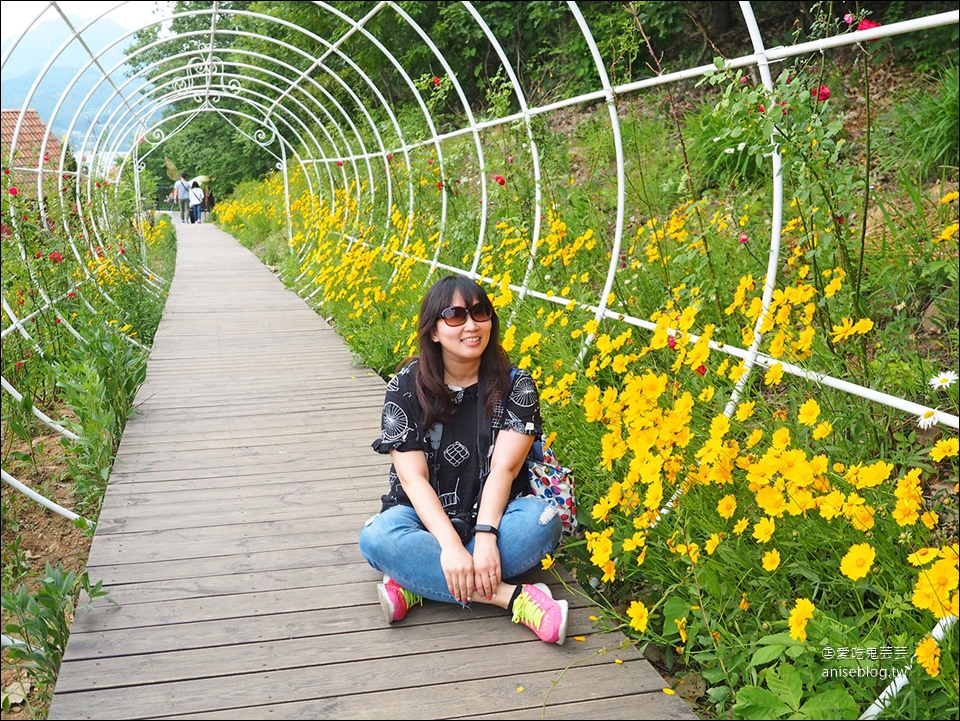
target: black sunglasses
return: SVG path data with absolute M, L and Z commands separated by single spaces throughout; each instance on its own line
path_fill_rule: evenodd
M 439 318 L 443 320 L 448 326 L 455 327 L 465 324 L 468 314 L 477 323 L 485 322 L 492 319 L 493 309 L 490 303 L 481 301 L 468 308 L 461 306 L 452 306 L 445 309 L 440 313 Z

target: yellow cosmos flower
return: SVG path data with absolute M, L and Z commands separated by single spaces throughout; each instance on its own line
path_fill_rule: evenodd
M 743 611 L 748 611 L 750 607 L 750 603 L 747 599 L 747 594 L 743 591 L 741 600 L 739 606 Z
M 764 554 L 762 561 L 763 568 L 768 572 L 772 572 L 779 566 L 781 558 L 778 549 L 772 549 Z
M 832 424 L 826 421 L 822 421 L 813 432 L 812 435 L 815 440 L 822 440 L 828 437 L 832 431 Z
M 938 548 L 925 547 L 908 556 L 907 561 L 914 566 L 923 566 L 936 558 L 940 552 Z
M 775 522 L 773 518 L 765 517 L 755 524 L 753 534 L 754 539 L 761 543 L 766 543 L 771 539 L 775 529 Z
M 938 440 L 930 453 L 932 461 L 939 462 L 948 457 L 956 457 L 960 448 L 960 441 L 955 437 L 947 439 Z
M 915 653 L 918 662 L 930 676 L 934 678 L 938 676 L 940 669 L 940 649 L 935 639 L 931 636 L 927 636 L 916 646 Z
M 704 548 L 708 555 L 712 555 L 715 551 L 719 544 L 721 539 L 717 533 L 713 533 L 710 537 L 706 542 Z
M 516 326 L 511 325 L 506 331 L 501 342 L 501 345 L 506 352 L 512 351 L 515 345 Z
M 789 429 L 785 427 L 782 427 L 775 431 L 771 440 L 771 445 L 773 448 L 783 450 L 790 446 L 791 440 Z
M 522 354 L 535 347 L 540 341 L 542 337 L 542 334 L 538 332 L 532 332 L 525 337 L 521 343 L 519 353 Z
M 555 559 L 548 553 L 541 561 L 542 570 L 549 570 L 554 565 Z
M 944 558 L 936 562 L 929 568 L 920 572 L 911 600 L 914 606 L 920 609 L 930 610 L 936 618 L 942 618 L 952 613 L 951 594 L 958 586 L 957 564 L 955 559 Z
M 840 568 L 841 573 L 851 580 L 855 581 L 866 576 L 869 572 L 876 555 L 875 549 L 867 543 L 861 543 L 852 545 L 841 561 Z
M 743 422 L 750 418 L 754 414 L 755 405 L 755 401 L 747 401 L 740 404 L 736 413 L 736 420 Z
M 674 619 L 674 622 L 676 625 L 680 634 L 681 642 L 685 644 L 687 641 L 687 634 L 686 630 L 687 618 L 685 617 L 681 619 Z
M 729 379 L 734 382 L 738 381 L 746 371 L 746 367 L 744 361 L 741 361 L 733 366 L 732 366 L 728 374 Z
M 630 627 L 641 633 L 645 632 L 649 619 L 649 612 L 643 602 L 634 600 L 627 609 L 627 615 L 630 620 Z
M 789 625 L 791 638 L 798 641 L 807 641 L 807 636 L 806 629 L 807 623 L 813 616 L 815 608 L 814 604 L 807 598 L 798 598 L 793 609 L 791 610 L 788 623 Z
M 737 502 L 735 496 L 731 495 L 727 495 L 720 499 L 717 507 L 717 511 L 720 516 L 725 519 L 731 518 L 735 513 L 737 506 Z
M 755 446 L 762 439 L 763 435 L 763 431 L 758 428 L 753 431 L 749 437 L 746 442 L 746 447 L 751 448 Z
M 764 378 L 764 382 L 766 386 L 778 385 L 782 380 L 783 376 L 783 368 L 782 364 L 778 362 L 770 366 Z
M 821 410 L 819 405 L 815 399 L 811 398 L 806 401 L 799 409 L 798 420 L 801 424 L 808 426 L 813 426 L 816 422 Z

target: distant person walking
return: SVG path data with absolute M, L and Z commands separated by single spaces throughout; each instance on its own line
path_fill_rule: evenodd
M 211 220 L 209 214 L 213 211 L 216 201 L 212 187 L 208 186 L 205 191 L 204 212 L 207 213 L 207 221 Z
M 199 182 L 193 181 L 189 193 L 191 212 L 191 223 L 201 223 L 201 210 L 204 199 L 204 194 L 203 190 L 200 186 Z
M 182 171 L 180 180 L 175 183 L 174 190 L 176 197 L 180 207 L 181 223 L 184 224 L 188 222 L 188 214 L 190 210 L 191 201 L 190 196 L 191 187 L 187 177 L 187 173 Z

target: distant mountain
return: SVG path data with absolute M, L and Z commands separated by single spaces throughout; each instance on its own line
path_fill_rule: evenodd
M 9 72 L 20 74 L 28 71 L 42 68 L 58 49 L 72 34 L 61 19 L 50 19 L 32 29 L 23 39 L 10 59 L 4 67 L 4 76 Z M 86 30 L 83 34 L 83 39 L 94 53 L 99 52 L 129 31 L 110 19 L 103 19 Z M 75 41 L 64 50 L 56 64 L 80 69 L 89 59 L 89 55 L 79 42 Z M 127 40 L 110 49 L 103 57 L 105 67 L 109 67 L 124 59 L 124 48 L 132 43 Z M 15 38 L 10 38 L 0 43 L 0 53 L 5 54 Z M 76 28 L 80 29 L 86 21 L 68 16 Z
M 48 70 L 30 104 L 58 137 L 66 133 L 72 119 L 86 95 L 102 75 L 94 66 L 84 74 L 66 97 L 55 119 L 51 122 L 51 116 L 63 92 L 83 66 L 91 59 L 79 41 L 73 40 Z M 5 109 L 20 108 L 43 67 L 72 34 L 60 19 L 51 19 L 40 24 L 25 36 L 2 70 L 2 105 Z M 94 53 L 100 52 L 129 31 L 110 19 L 103 19 L 83 32 L 83 40 Z M 74 136 L 85 133 L 94 113 L 106 100 L 114 89 L 104 82 L 85 106 L 74 128 Z M 105 71 L 124 60 L 124 48 L 132 44 L 132 38 L 128 38 L 105 52 L 98 60 Z M 113 76 L 118 87 L 126 78 L 126 68 L 122 66 Z M 5 54 L 14 39 L 7 39 L 0 45 L 0 53 Z M 85 22 L 71 17 L 77 30 Z M 120 101 L 113 101 L 108 107 L 112 110 Z

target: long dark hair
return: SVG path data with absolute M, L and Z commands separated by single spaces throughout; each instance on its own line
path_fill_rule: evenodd
M 433 330 L 439 321 L 440 313 L 452 304 L 454 296 L 459 294 L 468 308 L 479 302 L 491 303 L 485 290 L 473 280 L 452 274 L 437 281 L 427 292 L 422 300 L 419 318 L 418 336 L 420 352 L 416 386 L 416 391 L 423 413 L 423 424 L 426 429 L 437 423 L 449 421 L 457 411 L 454 395 L 446 385 L 441 346 L 432 337 Z M 511 363 L 508 355 L 501 345 L 499 320 L 495 308 L 492 316 L 489 342 L 482 355 L 479 372 L 480 384 L 484 391 L 484 403 L 489 415 L 496 401 L 502 399 L 510 380 Z

